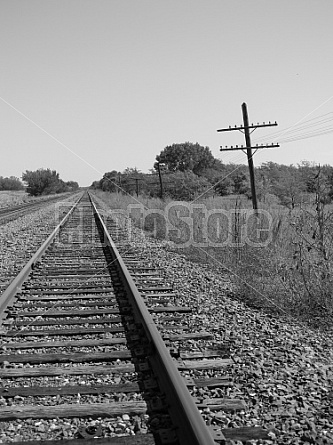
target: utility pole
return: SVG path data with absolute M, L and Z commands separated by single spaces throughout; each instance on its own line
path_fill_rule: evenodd
M 160 168 L 160 164 L 161 163 L 157 162 L 157 166 L 159 178 L 160 188 L 160 196 L 163 201 L 163 194 L 164 196 L 163 189 L 163 184 L 161 172 Z M 162 165 L 164 165 L 163 163 Z
M 139 194 L 139 181 L 142 180 L 143 180 L 143 178 L 137 177 L 129 177 L 129 179 L 134 180 L 136 185 L 136 195 L 138 198 Z
M 232 127 L 216 130 L 219 132 L 231 131 L 238 130 L 244 133 L 246 146 L 241 145 L 240 148 L 238 145 L 229 147 L 220 147 L 220 151 L 228 151 L 241 150 L 245 153 L 244 149 L 246 148 L 246 154 L 247 154 L 250 177 L 251 190 L 253 207 L 257 215 L 257 208 L 258 210 L 256 191 L 255 186 L 254 165 L 253 160 L 253 156 L 258 149 L 279 147 L 278 144 L 265 145 L 261 144 L 262 145 L 251 146 L 251 141 L 250 134 L 256 129 L 260 127 L 265 127 L 278 126 L 277 122 L 273 123 L 253 124 L 249 125 L 249 121 L 248 117 L 247 106 L 244 102 L 242 105 L 243 125 L 239 126 Z M 251 150 L 255 150 L 254 154 Z
M 139 194 L 139 178 L 135 178 L 136 184 L 136 195 L 138 198 Z

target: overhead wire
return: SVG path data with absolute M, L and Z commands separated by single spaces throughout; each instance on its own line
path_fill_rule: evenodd
M 307 126 L 303 126 L 289 130 L 288 132 L 277 134 L 278 135 L 270 134 L 271 139 L 273 137 L 274 139 L 279 137 L 284 136 L 288 137 L 290 135 L 301 132 L 310 130 L 312 129 L 316 131 L 329 129 L 333 127 L 332 126 L 326 127 L 328 126 L 322 127 L 322 126 L 327 123 L 333 121 L 333 117 L 330 119 L 328 119 L 320 121 L 321 122 L 311 124 Z M 267 136 L 258 139 L 254 139 L 255 141 L 259 140 L 263 140 L 267 138 Z
M 308 120 L 303 122 L 300 126 L 290 127 L 285 130 L 271 134 L 270 135 L 271 140 L 267 145 L 271 143 L 272 139 L 277 141 L 277 137 L 280 136 L 278 142 L 284 144 L 305 139 L 322 136 L 333 132 L 333 125 L 326 125 L 330 122 L 333 121 L 333 112 L 330 112 L 323 115 Z M 263 137 L 254 139 L 254 143 L 261 143 L 267 140 L 267 136 Z M 332 115 L 331 117 L 325 117 L 329 115 Z
M 331 129 L 327 129 L 327 131 L 321 131 L 304 134 L 300 136 L 293 136 L 295 137 L 289 136 L 291 137 L 283 139 L 279 142 L 283 143 L 287 143 L 300 140 L 316 137 L 331 133 L 333 132 L 333 128 L 329 128 Z
M 301 140 L 319 136 L 331 133 L 333 132 L 333 127 L 325 127 L 312 131 L 308 132 L 304 132 L 300 134 L 292 134 L 283 138 L 278 140 L 279 143 L 284 143 Z
M 284 136 L 284 138 L 278 142 L 282 142 L 288 140 L 289 137 L 294 137 L 297 135 L 294 133 L 299 133 L 299 139 L 304 138 L 312 137 L 322 135 L 320 134 L 325 134 L 329 131 L 333 130 L 333 127 L 329 126 L 322 126 L 329 122 L 333 121 L 333 112 L 330 112 L 323 115 L 310 119 L 306 121 L 302 122 L 300 126 L 295 126 L 284 129 L 270 134 L 269 137 L 275 139 Z M 252 138 L 255 143 L 260 142 L 267 140 L 267 136 L 264 136 L 256 138 Z M 323 119 L 324 117 L 332 114 L 332 117 L 327 118 Z M 314 130 L 311 132 L 307 131 L 312 128 Z
M 310 129 L 312 127 L 306 128 L 305 127 L 286 133 L 283 138 L 283 135 L 280 135 L 280 138 L 276 137 L 275 138 L 270 135 L 270 138 L 279 142 L 282 142 L 290 138 L 292 138 L 296 137 L 302 139 L 300 138 L 306 137 L 309 135 L 317 135 L 326 134 L 327 130 L 329 132 L 333 130 L 333 126 L 331 125 L 326 126 L 322 126 L 317 128 Z M 267 139 L 267 135 L 266 138 L 262 138 L 259 142 L 261 142 Z M 258 140 L 253 141 L 258 143 Z

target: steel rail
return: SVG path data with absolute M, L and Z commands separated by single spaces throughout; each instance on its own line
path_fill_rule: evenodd
M 1 324 L 5 316 L 5 309 L 12 303 L 15 298 L 16 294 L 19 292 L 22 285 L 29 275 L 33 269 L 35 265 L 53 241 L 60 230 L 67 221 L 81 199 L 83 195 L 83 193 L 79 198 L 74 204 L 62 220 L 48 237 L 39 248 L 14 279 L 0 296 L 0 322 Z
M 51 203 L 62 198 L 65 198 L 74 193 L 75 192 L 66 192 L 60 196 L 58 195 L 53 195 L 43 199 L 27 202 L 22 204 L 18 204 L 13 206 L 4 207 L 0 208 L 0 215 L 6 214 L 7 212 L 23 210 L 27 209 L 32 208 L 37 205 Z
M 103 245 L 109 249 L 113 263 L 118 269 L 122 283 L 126 290 L 135 313 L 138 320 L 142 325 L 149 340 L 151 348 L 153 352 L 149 359 L 152 366 L 159 376 L 159 386 L 163 391 L 168 405 L 168 409 L 171 418 L 177 429 L 176 433 L 179 440 L 180 445 L 216 445 L 212 435 L 205 423 L 188 390 L 185 383 L 176 367 L 154 322 L 142 298 L 103 221 L 89 193 L 88 194 L 93 208 L 94 214 L 98 222 L 103 233 Z
M 55 201 L 60 200 L 69 196 L 73 192 L 69 192 L 61 196 L 54 196 L 50 198 L 38 201 L 35 201 L 23 204 L 8 207 L 4 208 L 0 208 L 0 223 L 14 217 L 18 217 L 23 216 L 26 211 L 32 212 L 38 210 L 42 207 L 48 204 L 52 204 Z

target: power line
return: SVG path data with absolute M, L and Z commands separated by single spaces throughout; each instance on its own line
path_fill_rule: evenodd
M 283 143 L 287 143 L 305 139 L 322 136 L 322 135 L 329 134 L 333 132 L 333 128 L 324 132 L 312 133 L 307 134 L 309 135 L 304 135 L 299 137 L 295 136 L 296 137 L 290 137 L 280 141 Z
M 290 136 L 290 137 L 297 136 L 297 133 L 299 133 L 298 136 L 307 135 L 311 133 L 311 132 L 316 133 L 333 129 L 332 125 L 326 126 L 328 125 L 324 126 L 324 122 L 319 123 L 322 126 L 315 125 L 311 125 L 307 127 L 304 127 L 296 128 L 288 132 L 284 132 L 284 139 Z M 278 136 L 282 137 L 282 134 L 278 135 L 272 135 L 271 133 L 270 138 L 276 139 Z M 267 137 L 266 135 L 265 139 L 263 136 L 260 140 L 255 140 L 255 142 L 264 141 Z M 317 126 L 319 128 L 311 128 Z M 282 141 L 282 138 L 278 140 Z
M 301 123 L 300 121 L 301 126 L 297 126 L 297 125 L 289 127 L 280 131 L 271 133 L 269 136 L 270 138 L 273 137 L 274 139 L 282 135 L 285 135 L 286 137 L 295 132 L 299 132 L 299 131 L 308 129 L 309 128 L 318 126 L 328 122 L 333 121 L 333 116 L 330 118 L 322 119 L 323 118 L 328 115 L 333 114 L 333 112 L 330 112 L 323 115 L 308 120 Z M 263 137 L 254 138 L 254 141 L 257 142 L 263 141 L 268 137 L 266 136 L 261 136 Z M 318 119 L 321 119 L 321 120 L 318 121 Z M 304 125 L 304 124 L 308 124 L 309 125 Z
M 333 132 L 333 127 L 329 126 L 330 127 L 319 128 L 319 129 L 307 132 L 304 132 L 298 135 L 296 134 L 292 134 L 283 138 L 279 140 L 282 143 L 301 140 L 310 138 L 314 137 L 318 137 L 322 135 L 328 134 L 332 132 Z

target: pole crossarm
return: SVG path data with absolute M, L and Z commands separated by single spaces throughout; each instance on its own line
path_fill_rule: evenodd
M 254 166 L 253 161 L 253 155 L 258 149 L 279 147 L 279 145 L 273 143 L 270 145 L 260 145 L 252 146 L 250 136 L 251 132 L 250 129 L 254 129 L 261 127 L 267 127 L 278 126 L 277 122 L 272 123 L 254 124 L 252 122 L 250 126 L 249 122 L 246 102 L 244 103 L 242 105 L 243 125 L 233 127 L 225 128 L 217 130 L 217 132 L 221 132 L 238 130 L 244 133 L 246 145 L 225 147 L 226 148 L 220 147 L 220 151 L 232 151 L 239 150 L 246 151 L 248 160 L 250 179 L 251 191 L 253 208 L 258 216 L 258 206 L 256 193 L 255 178 Z M 253 154 L 252 150 L 256 150 Z
M 227 147 L 228 146 L 224 147 L 220 146 L 220 151 L 228 151 L 243 150 L 249 148 L 254 150 L 266 148 L 277 148 L 281 146 L 278 144 L 272 144 L 274 143 L 267 145 L 258 145 L 249 147 L 241 145 L 242 146 L 237 146 L 237 144 L 234 148 L 233 146 Z
M 252 124 L 247 127 L 241 126 L 237 126 L 233 127 L 229 126 L 228 128 L 218 129 L 217 132 L 222 132 L 238 130 L 242 130 L 249 129 L 253 128 L 254 129 L 262 127 L 270 127 L 279 125 L 276 123 L 278 122 L 271 123 L 270 121 L 269 123 L 257 124 L 256 125 L 252 123 Z

